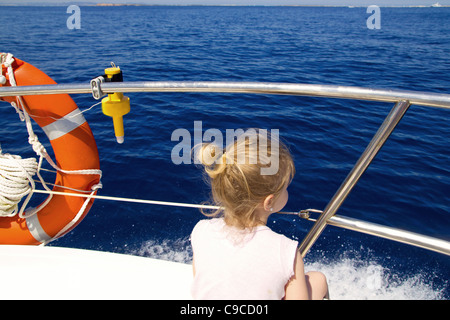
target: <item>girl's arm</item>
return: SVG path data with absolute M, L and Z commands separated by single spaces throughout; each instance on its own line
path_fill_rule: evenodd
M 297 252 L 294 264 L 294 274 L 286 285 L 285 288 L 285 300 L 306 300 L 310 299 L 306 282 L 306 278 L 305 276 L 303 260 L 301 255 Z

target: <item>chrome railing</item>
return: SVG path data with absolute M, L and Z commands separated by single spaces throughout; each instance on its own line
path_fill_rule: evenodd
M 348 217 L 338 215 L 334 215 L 326 221 L 326 224 L 333 226 L 355 231 L 366 234 L 407 244 L 426 249 L 448 255 L 450 255 L 450 242 L 440 239 L 415 233 L 391 227 L 385 226 Z M 310 221 L 315 222 L 318 220 L 310 217 L 310 212 L 317 212 L 322 213 L 323 211 L 311 209 L 303 210 L 299 212 L 279 212 L 285 214 L 297 215 L 301 218 Z
M 169 82 L 128 82 L 116 83 L 72 84 L 48 85 L 13 87 L 0 87 L 0 96 L 17 96 L 66 93 L 71 94 L 92 93 L 97 100 L 105 94 L 116 92 L 200 92 L 270 94 L 292 95 L 361 100 L 393 102 L 394 106 L 357 162 L 319 217 L 315 221 L 314 225 L 301 243 L 299 249 L 304 257 L 328 224 L 405 243 L 445 254 L 450 256 L 450 242 L 418 234 L 342 216 L 337 216 L 336 213 L 346 198 L 386 141 L 406 112 L 410 105 L 418 105 L 450 109 L 450 94 L 443 94 L 398 90 L 376 89 L 344 86 L 304 84 L 243 82 Z M 305 218 L 304 214 L 299 216 Z
M 325 227 L 328 221 L 337 211 L 345 199 L 351 191 L 386 141 L 410 106 L 410 102 L 403 100 L 396 103 L 396 104 L 379 129 L 370 143 L 348 175 L 323 212 L 301 244 L 299 249 L 303 256 L 304 256 L 319 236 Z
M 161 82 L 152 82 L 109 82 L 101 84 L 101 92 L 105 93 L 121 92 L 125 93 L 130 92 L 201 92 L 234 93 L 275 94 L 309 96 L 335 98 L 391 102 L 397 102 L 401 100 L 407 100 L 413 105 L 417 105 L 437 107 L 450 108 L 450 95 L 433 93 L 399 90 L 377 89 L 345 86 L 327 85 L 303 84 L 277 83 L 242 82 L 177 82 L 173 81 Z M 55 85 L 46 85 L 11 87 L 0 87 L 0 97 L 5 96 L 17 96 L 51 94 L 61 94 L 66 93 L 71 94 L 92 93 L 92 89 L 91 84 L 59 84 Z

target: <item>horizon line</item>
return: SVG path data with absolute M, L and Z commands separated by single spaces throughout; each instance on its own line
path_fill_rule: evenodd
M 49 6 L 58 7 L 65 6 L 74 4 L 79 6 L 88 7 L 109 7 L 132 6 L 149 6 L 172 7 L 192 7 L 196 6 L 200 7 L 333 7 L 356 8 L 364 8 L 369 7 L 364 5 L 355 6 L 351 5 L 286 5 L 267 5 L 259 4 L 261 5 L 241 4 L 168 4 L 161 4 L 121 3 L 101 3 L 77 2 L 71 2 L 52 3 L 44 3 L 46 2 L 38 3 L 0 3 L 0 6 L 29 7 L 51 7 Z M 427 8 L 434 7 L 431 5 L 378 5 L 378 7 L 393 8 Z M 450 7 L 450 5 L 442 5 L 439 7 Z

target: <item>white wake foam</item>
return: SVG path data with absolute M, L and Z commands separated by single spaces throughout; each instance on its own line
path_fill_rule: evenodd
M 330 293 L 330 298 L 336 300 L 427 300 L 442 299 L 444 288 L 434 289 L 432 284 L 429 283 L 426 275 L 421 274 L 409 275 L 400 275 L 374 262 L 361 261 L 354 258 L 325 264 L 320 262 L 307 263 L 305 266 L 305 271 L 314 270 L 318 270 L 322 272 L 327 276 Z
M 158 242 L 154 240 L 149 240 L 144 242 L 138 250 L 134 250 L 129 253 L 136 255 L 148 257 L 158 259 L 171 261 L 192 264 L 192 251 L 189 239 L 179 239 L 173 240 L 169 239 L 165 239 L 164 241 Z

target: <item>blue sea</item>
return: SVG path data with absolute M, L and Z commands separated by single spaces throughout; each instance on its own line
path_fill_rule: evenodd
M 365 23 L 370 16 L 364 8 L 286 7 L 206 7 L 200 6 L 80 7 L 80 29 L 69 30 L 66 23 L 71 14 L 66 12 L 67 6 L 53 7 L 0 7 L 1 27 L 0 52 L 9 52 L 41 69 L 59 83 L 88 83 L 113 62 L 122 68 L 125 81 L 244 81 L 328 84 L 450 93 L 450 8 L 381 8 L 381 29 L 369 29 Z M 104 116 L 99 105 L 84 113 L 97 141 L 103 173 L 101 195 L 192 203 L 207 201 L 210 193 L 200 168 L 192 164 L 175 165 L 171 159 L 171 151 L 178 142 L 170 140 L 173 130 L 183 128 L 194 134 L 194 121 L 202 121 L 203 131 L 214 128 L 220 130 L 257 127 L 278 130 L 294 156 L 297 173 L 289 189 L 290 198 L 285 210 L 296 211 L 309 208 L 324 209 L 392 107 L 393 103 L 385 103 L 305 97 L 238 94 L 130 93 L 131 111 L 125 118 L 125 143 L 120 145 L 115 142 L 111 118 Z M 338 212 L 342 215 L 450 240 L 450 185 L 449 110 L 416 106 L 412 106 L 382 150 Z M 306 269 L 319 269 L 328 276 L 332 299 L 449 299 L 450 257 L 437 253 L 333 227 L 327 227 L 306 258 Z M 87 217 L 69 234 L 50 245 L 82 248 L 145 256 L 190 263 L 192 258 L 189 236 L 194 225 L 203 217 L 198 209 L 181 208 L 96 200 Z M 25 127 L 9 104 L 1 102 L 0 141 L 3 151 L 27 157 L 35 156 L 28 143 Z M 267 224 L 274 230 L 301 241 L 313 224 L 293 216 L 273 215 Z M 97 102 L 88 94 L 71 96 L 83 111 Z M 46 141 L 43 132 L 35 125 L 41 140 Z

